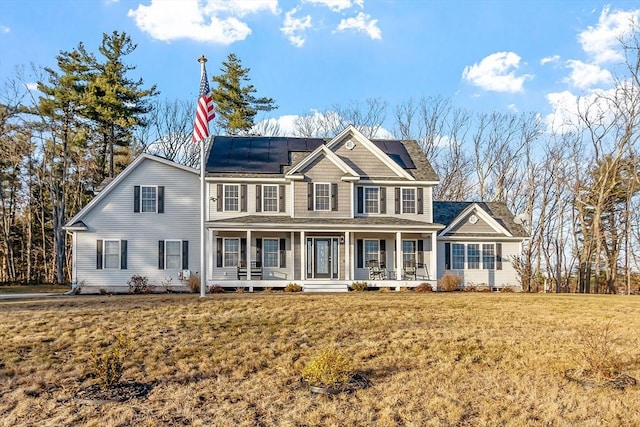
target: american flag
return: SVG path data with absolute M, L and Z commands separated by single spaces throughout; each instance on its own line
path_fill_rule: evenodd
M 197 105 L 193 136 L 193 142 L 201 141 L 209 136 L 209 121 L 215 117 L 213 101 L 207 78 L 204 62 L 202 62 L 202 68 L 199 97 Z

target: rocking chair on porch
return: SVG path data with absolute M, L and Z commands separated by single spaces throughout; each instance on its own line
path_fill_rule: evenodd
M 404 260 L 403 271 L 403 279 L 408 280 L 416 280 L 417 278 L 417 272 L 416 265 L 415 261 L 410 260 L 406 260 L 405 262 Z
M 386 278 L 385 270 L 379 264 L 377 260 L 369 260 L 368 264 L 369 272 L 369 279 L 372 280 L 385 280 Z

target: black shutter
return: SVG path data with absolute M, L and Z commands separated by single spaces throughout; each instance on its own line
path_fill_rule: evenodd
M 121 266 L 120 265 L 121 269 L 126 270 L 127 268 L 127 240 L 121 240 L 121 258 L 120 262 Z
M 381 240 L 379 241 L 380 255 L 380 259 L 382 264 L 386 264 L 386 240 Z
M 246 265 L 247 244 L 247 239 L 245 238 L 241 238 L 240 241 L 240 257 L 239 264 L 242 265 Z M 250 265 L 246 267 L 250 268 Z
M 158 192 L 157 197 L 158 195 L 158 213 L 164 213 L 164 186 L 158 186 L 157 190 Z
M 337 211 L 338 209 L 338 185 L 337 183 L 333 183 L 332 185 L 331 183 L 331 210 L 333 211 Z
M 189 243 L 187 240 L 183 240 L 182 243 L 182 269 L 185 270 L 189 269 Z
M 357 213 L 362 214 L 364 211 L 364 196 L 363 187 L 358 187 L 357 190 Z
M 256 238 L 256 267 L 261 267 L 262 265 L 262 250 L 263 246 L 262 242 L 262 238 Z
M 449 243 L 445 243 L 445 270 L 449 270 L 450 268 L 450 264 L 451 254 L 450 252 L 451 248 L 451 244 Z
M 223 211 L 223 196 L 224 198 L 223 189 L 223 185 L 221 184 L 217 184 L 217 211 L 219 212 Z
M 216 238 L 217 242 L 216 261 L 216 267 L 221 268 L 223 264 L 223 242 L 222 238 Z
M 420 238 L 417 242 L 418 258 L 417 260 L 418 266 L 422 267 L 424 264 L 424 240 Z
M 502 244 L 500 243 L 496 243 L 496 269 L 498 270 L 502 270 Z
M 401 212 L 401 189 L 398 187 L 396 187 L 395 190 L 395 212 L 396 214 L 400 214 Z
M 417 188 L 417 213 L 419 214 L 423 214 L 423 204 L 424 206 L 423 199 L 423 188 Z
M 286 239 L 282 238 L 280 240 L 280 268 L 285 268 L 286 266 Z
M 134 186 L 134 213 L 139 213 L 140 211 L 140 186 Z
M 103 267 L 103 240 L 97 240 L 96 247 L 96 269 L 102 269 Z
M 313 211 L 314 209 L 314 187 L 313 183 L 308 183 L 308 210 Z
M 386 214 L 386 187 L 382 187 L 379 189 L 380 199 L 380 204 L 379 213 L 384 214 Z
M 256 186 L 256 206 L 255 211 L 257 212 L 261 212 L 262 210 L 262 185 L 258 184 Z
M 363 260 L 364 256 L 363 245 L 363 240 L 361 239 L 357 239 L 356 242 L 356 252 L 357 264 L 357 268 L 363 268 L 363 264 L 364 264 Z
M 285 196 L 286 191 L 285 189 L 285 185 L 279 185 L 279 212 L 284 212 L 286 211 L 285 202 L 286 201 Z
M 247 185 L 242 183 L 241 188 L 241 212 L 246 212 L 247 210 Z
M 158 269 L 163 270 L 164 270 L 164 241 L 159 239 L 158 244 Z

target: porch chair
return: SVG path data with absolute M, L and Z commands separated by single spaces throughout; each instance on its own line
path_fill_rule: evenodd
M 411 260 L 405 260 L 403 264 L 403 279 L 408 280 L 417 280 L 417 272 L 416 265 L 415 261 Z
M 385 270 L 381 267 L 377 260 L 369 260 L 368 264 L 369 272 L 369 279 L 372 280 L 385 280 L 386 278 Z

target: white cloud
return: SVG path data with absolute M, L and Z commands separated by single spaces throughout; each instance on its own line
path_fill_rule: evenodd
M 10 28 L 6 26 L 2 25 L 0 25 L 0 33 L 8 33 L 10 32 Z
M 640 9 L 625 11 L 615 11 L 610 13 L 610 6 L 603 7 L 596 27 L 590 26 L 585 30 L 578 34 L 578 39 L 581 44 L 584 51 L 592 58 L 595 63 L 614 62 L 623 60 L 622 52 L 620 50 L 619 38 L 627 34 L 635 23 L 637 24 L 640 18 Z
M 354 17 L 341 20 L 336 30 L 337 31 L 354 30 L 358 32 L 363 32 L 368 34 L 371 39 L 382 39 L 382 32 L 377 26 L 378 19 L 371 19 L 370 15 L 360 12 Z
M 518 76 L 514 73 L 519 67 L 521 57 L 513 52 L 497 52 L 486 57 L 479 63 L 464 68 L 462 76 L 463 79 L 485 90 L 500 92 L 522 92 L 524 81 L 534 77 L 529 74 L 523 74 Z
M 36 82 L 30 82 L 25 84 L 26 88 L 30 91 L 34 91 L 38 90 L 38 83 Z
M 519 112 L 519 109 L 518 109 L 516 104 L 510 104 L 507 106 L 508 110 L 509 110 L 516 113 Z
M 567 90 L 560 92 L 547 93 L 546 98 L 552 109 L 552 113 L 548 114 L 545 118 L 548 131 L 559 132 L 570 132 L 580 130 L 584 125 L 584 121 L 579 117 L 586 116 L 591 123 L 608 123 L 615 118 L 615 102 L 610 101 L 616 98 L 616 94 L 619 88 L 613 88 L 606 90 L 592 90 L 587 95 L 579 96 Z M 620 102 L 624 103 L 628 100 L 617 98 Z M 623 93 L 630 93 L 631 88 L 623 91 Z
M 283 25 L 280 30 L 286 35 L 291 44 L 297 47 L 302 47 L 305 42 L 304 34 L 305 30 L 312 27 L 311 20 L 311 16 L 307 15 L 301 18 L 297 18 L 293 16 L 300 9 L 294 8 L 285 14 L 285 19 Z
M 364 0 L 354 0 L 353 2 L 350 0 L 304 0 L 305 2 L 310 3 L 316 5 L 323 5 L 327 7 L 334 12 L 340 12 L 346 9 L 350 9 L 353 5 L 357 5 L 362 8 L 364 5 Z
M 591 87 L 600 83 L 606 84 L 612 82 L 613 78 L 611 72 L 598 66 L 600 65 L 586 63 L 576 60 L 568 60 L 566 66 L 572 70 L 569 76 L 565 78 L 565 82 L 569 83 L 575 87 L 582 89 L 586 89 Z
M 157 40 L 168 41 L 179 39 L 189 39 L 204 42 L 218 43 L 227 45 L 244 39 L 251 34 L 251 30 L 247 24 L 239 19 L 249 13 L 255 13 L 265 10 L 275 14 L 279 13 L 277 6 L 277 0 L 254 0 L 247 2 L 240 0 L 228 0 L 224 1 L 210 0 L 203 1 L 193 0 L 152 0 L 148 6 L 140 4 L 135 10 L 129 10 L 128 16 L 134 19 L 138 28 Z
M 559 61 L 560 60 L 560 56 L 558 55 L 555 55 L 547 57 L 541 59 L 540 62 L 541 65 L 545 65 L 549 63 L 555 63 Z

